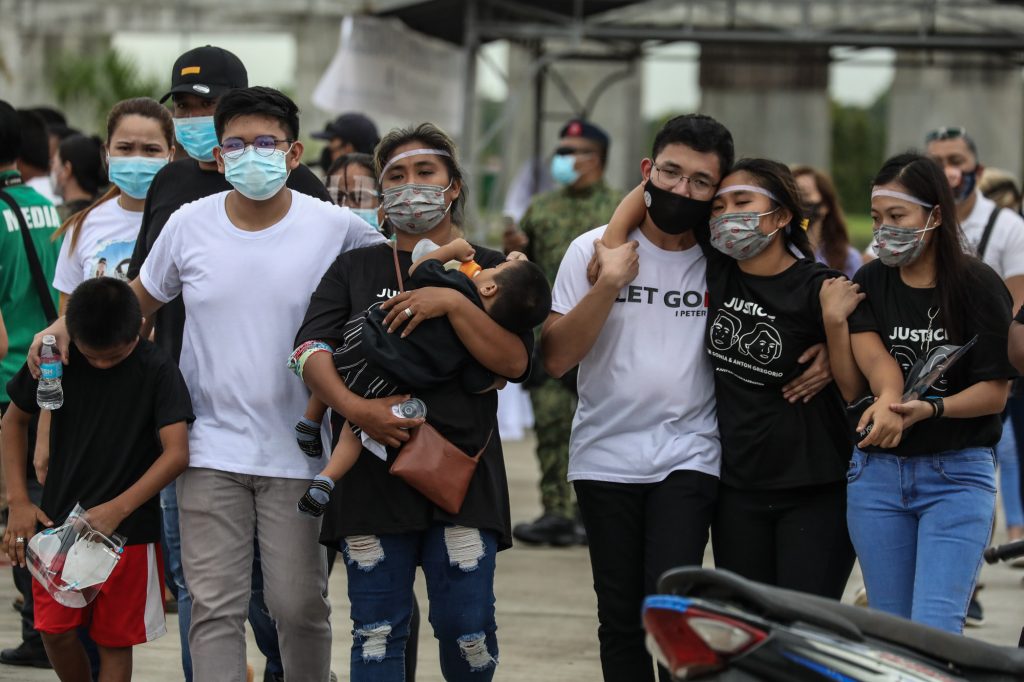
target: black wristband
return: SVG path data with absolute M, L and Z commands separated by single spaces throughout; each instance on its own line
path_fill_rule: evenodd
M 937 419 L 942 417 L 944 413 L 944 403 L 942 398 L 937 396 L 927 397 L 926 401 L 932 405 L 934 412 L 932 418 Z

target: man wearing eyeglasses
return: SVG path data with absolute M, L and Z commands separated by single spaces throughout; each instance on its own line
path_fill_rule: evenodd
M 214 127 L 213 116 L 220 98 L 230 90 L 247 86 L 247 71 L 236 55 L 222 48 L 208 45 L 187 51 L 175 61 L 171 74 L 171 88 L 160 101 L 172 100 L 176 138 L 189 157 L 169 163 L 154 178 L 147 196 L 140 231 L 128 270 L 129 281 L 136 278 L 170 216 L 181 207 L 198 199 L 232 189 L 224 175 L 218 171 L 213 149 L 219 144 Z M 191 600 L 181 568 L 178 513 L 174 483 L 160 493 L 169 580 L 177 597 L 183 668 L 186 682 L 192 682 L 192 668 L 187 636 L 191 618 Z M 283 678 L 275 625 L 267 615 L 262 592 L 262 577 L 258 554 L 253 564 L 253 591 L 249 619 L 260 651 L 268 658 L 264 678 L 269 681 Z M 155 316 L 155 341 L 177 361 L 181 354 L 185 322 L 185 306 L 179 295 L 159 309 Z M 287 187 L 328 202 L 329 197 L 320 181 L 306 166 L 300 165 L 288 176 Z
M 542 332 L 545 368 L 556 377 L 579 365 L 579 405 L 573 422 L 568 477 L 573 482 L 587 534 L 600 624 L 598 631 L 604 680 L 654 681 L 654 662 L 645 649 L 640 615 L 643 597 L 653 591 L 659 574 L 672 567 L 701 564 L 716 498 L 721 455 L 712 369 L 703 345 L 707 323 L 706 263 L 695 233 L 707 229 L 715 189 L 734 161 L 733 137 L 723 125 L 710 117 L 692 114 L 671 119 L 656 135 L 651 156 L 640 163 L 647 214 L 634 233 L 636 240 L 610 250 L 600 243 L 605 227 L 596 228 L 573 240 L 559 269 L 552 293 L 552 310 Z M 601 271 L 592 287 L 588 279 L 588 266 L 595 257 Z
M 551 173 L 560 188 L 536 197 L 523 217 L 521 237 L 515 243 L 543 269 L 550 283 L 554 281 L 562 258 L 573 239 L 593 226 L 606 223 L 622 195 L 603 181 L 609 143 L 608 135 L 596 125 L 581 119 L 573 119 L 562 128 L 558 145 L 551 159 Z M 574 388 L 575 376 L 566 382 L 549 380 L 537 361 L 530 383 L 530 396 L 534 414 L 537 443 L 536 452 L 541 472 L 540 488 L 543 514 L 532 522 L 518 523 L 513 530 L 513 536 L 524 543 L 570 546 L 586 539 L 575 521 L 572 493 L 566 478 L 568 446 L 576 400 Z

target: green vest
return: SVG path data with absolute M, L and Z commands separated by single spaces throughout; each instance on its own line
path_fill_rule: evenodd
M 612 189 L 602 180 L 582 190 L 576 191 L 566 187 L 537 196 L 531 203 L 521 222 L 521 228 L 530 240 L 527 250 L 531 259 L 541 267 L 549 281 L 553 283 L 562 259 L 572 241 L 585 232 L 608 223 L 622 196 L 618 191 Z
M 10 402 L 5 385 L 23 365 L 33 336 L 48 325 L 33 282 L 17 218 L 6 202 L 0 202 L 0 310 L 9 338 L 9 352 L 0 362 L 0 402 Z M 17 184 L 4 188 L 21 209 L 26 221 L 56 307 L 59 294 L 51 287 L 60 248 L 60 241 L 51 241 L 53 234 L 60 226 L 60 218 L 51 202 L 28 186 Z M 18 176 L 17 170 L 0 172 L 0 185 L 13 176 Z

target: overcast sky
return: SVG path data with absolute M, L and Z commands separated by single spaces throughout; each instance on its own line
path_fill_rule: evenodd
M 143 73 L 163 80 L 168 78 L 170 66 L 179 54 L 197 45 L 216 44 L 235 52 L 247 66 L 251 83 L 287 88 L 293 80 L 296 58 L 294 41 L 290 34 L 265 34 L 242 36 L 235 34 L 209 34 L 173 35 L 146 33 L 126 33 L 115 35 L 114 45 L 138 64 Z M 651 117 L 674 111 L 692 110 L 700 103 L 697 82 L 699 47 L 691 43 L 673 45 L 658 49 L 644 65 L 645 82 L 643 116 Z M 874 49 L 858 51 L 834 51 L 830 75 L 830 91 L 833 98 L 844 104 L 869 105 L 892 84 L 892 50 Z M 483 65 L 478 69 L 481 93 L 501 100 L 505 94 L 504 82 L 488 67 Z M 505 63 L 506 51 L 500 43 L 489 47 L 496 63 Z

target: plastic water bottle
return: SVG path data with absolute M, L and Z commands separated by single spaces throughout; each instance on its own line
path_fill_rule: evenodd
M 54 410 L 61 408 L 64 400 L 62 385 L 62 363 L 60 354 L 56 346 L 56 338 L 51 335 L 45 335 L 42 342 L 40 370 L 41 374 L 37 390 L 37 404 L 41 409 Z

